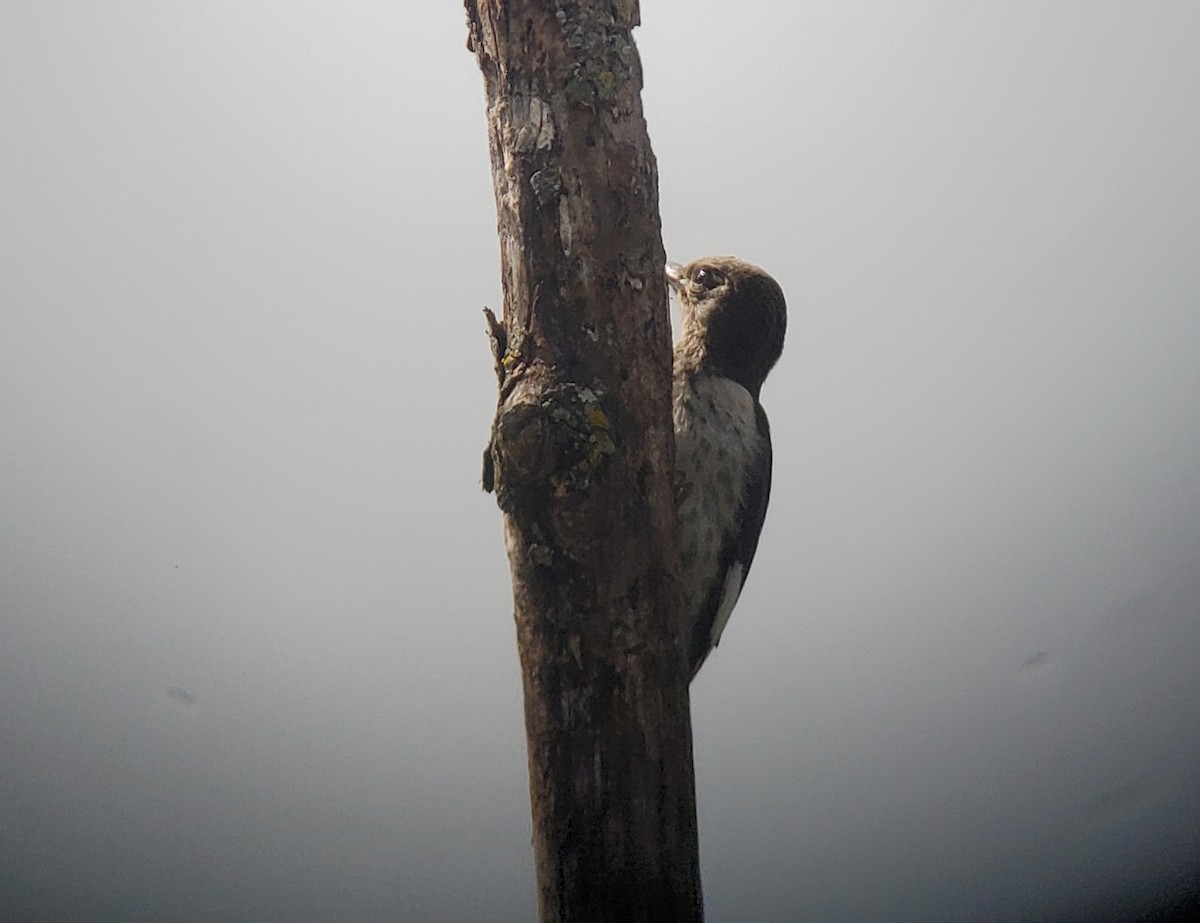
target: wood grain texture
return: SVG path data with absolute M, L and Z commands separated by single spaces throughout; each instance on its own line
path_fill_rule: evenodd
M 503 321 L 488 317 L 501 392 L 483 476 L 503 511 L 524 687 L 539 912 L 542 923 L 697 921 L 702 919 L 686 661 L 678 630 L 678 574 L 672 486 L 671 349 L 656 171 L 641 107 L 641 69 L 631 32 L 637 21 L 637 2 L 560 3 L 528 0 L 467 0 L 469 42 L 484 76 L 504 294 Z

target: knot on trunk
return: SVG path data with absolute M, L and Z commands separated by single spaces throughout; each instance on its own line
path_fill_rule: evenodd
M 604 408 L 600 389 L 567 382 L 546 389 L 537 401 L 502 403 L 498 409 L 491 442 L 485 456 L 485 487 L 495 490 L 500 507 L 509 512 L 522 502 L 539 499 L 544 503 L 587 488 L 608 457 L 615 452 L 610 418 Z

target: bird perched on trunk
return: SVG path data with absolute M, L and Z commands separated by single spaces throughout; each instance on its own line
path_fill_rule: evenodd
M 764 380 L 782 352 L 786 326 L 786 302 L 780 286 L 759 267 L 732 257 L 715 255 L 684 265 L 667 263 L 667 280 L 679 299 L 683 332 L 673 354 L 673 412 L 676 448 L 676 495 L 686 648 L 692 678 L 722 635 L 744 583 L 756 550 L 767 507 L 771 479 L 772 453 L 767 415 L 758 399 Z

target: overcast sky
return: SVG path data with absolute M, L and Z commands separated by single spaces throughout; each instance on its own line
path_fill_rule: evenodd
M 481 85 L 458 2 L 45 0 L 0 4 L 0 917 L 36 921 L 507 921 L 534 918 L 521 690 L 499 513 L 479 488 L 479 462 L 496 396 L 480 308 L 501 303 Z M 710 922 L 1103 920 L 1169 891 L 1200 865 L 1200 6 L 1192 2 L 643 2 L 644 101 L 660 172 L 665 246 L 674 260 L 733 252 L 772 271 L 790 300 L 789 343 L 763 394 L 775 438 L 775 488 L 753 575 L 722 643 L 692 688 L 704 885 Z

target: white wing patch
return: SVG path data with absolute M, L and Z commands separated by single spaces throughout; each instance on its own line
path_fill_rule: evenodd
M 742 562 L 736 562 L 727 572 L 718 607 L 715 616 L 711 634 L 712 647 L 716 648 L 722 633 L 729 620 L 740 594 L 743 583 L 744 568 Z

